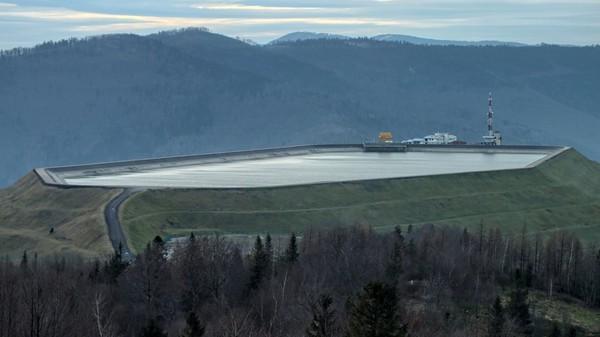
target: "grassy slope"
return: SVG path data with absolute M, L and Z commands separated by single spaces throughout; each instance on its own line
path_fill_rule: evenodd
M 525 223 L 530 231 L 552 231 L 563 227 L 583 234 L 585 239 L 596 240 L 600 238 L 600 167 L 572 149 L 534 169 L 474 173 L 401 179 L 248 190 L 159 190 L 143 192 L 128 200 L 122 210 L 121 218 L 132 246 L 138 250 L 155 235 L 176 235 L 196 231 L 218 231 L 224 233 L 245 233 L 268 232 L 275 233 L 300 232 L 311 226 L 318 228 L 357 224 L 368 224 L 384 231 L 398 224 L 439 223 L 475 227 L 481 222 L 487 227 L 496 226 L 515 231 L 520 230 Z
M 118 194 L 118 190 L 112 190 L 95 188 L 75 189 L 61 189 L 46 186 L 42 184 L 34 173 L 30 173 L 17 182 L 14 186 L 0 191 L 0 256 L 8 256 L 12 259 L 18 259 L 25 249 L 31 254 L 37 252 L 41 257 L 56 254 L 71 256 L 76 255 L 86 258 L 90 257 L 109 254 L 112 250 L 107 234 L 103 216 L 104 205 L 113 197 Z M 53 234 L 48 233 L 52 226 L 55 230 Z

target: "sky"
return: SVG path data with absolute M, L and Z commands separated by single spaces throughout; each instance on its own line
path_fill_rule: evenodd
M 218 0 L 212 1 L 192 0 L 0 0 L 0 49 L 31 46 L 50 40 L 115 33 L 129 33 L 142 34 L 187 27 L 204 27 L 213 32 L 265 43 L 290 32 L 303 31 L 330 33 L 361 37 L 383 34 L 401 34 L 440 39 L 467 40 L 499 40 L 533 44 L 544 43 L 579 45 L 600 44 L 600 0 L 302 0 Z

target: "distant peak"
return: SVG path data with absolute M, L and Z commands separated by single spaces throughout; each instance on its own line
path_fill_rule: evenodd
M 379 41 L 391 42 L 408 43 L 422 45 L 443 45 L 466 46 L 510 46 L 514 47 L 527 46 L 526 44 L 515 42 L 511 42 L 491 40 L 473 41 L 451 40 L 445 40 L 425 38 L 407 35 L 395 34 L 384 34 L 380 35 L 374 36 L 371 39 Z
M 527 46 L 527 44 L 507 41 L 487 40 L 474 41 L 460 40 L 447 40 L 426 38 L 408 35 L 396 34 L 382 34 L 371 37 L 370 40 L 388 42 L 407 43 L 421 45 L 458 46 L 509 46 L 514 47 Z M 311 32 L 292 32 L 270 42 L 268 44 L 273 44 L 295 42 L 309 40 L 325 39 L 326 40 L 349 40 L 354 38 L 342 35 L 325 33 Z
M 322 33 L 310 32 L 294 32 L 285 35 L 268 43 L 271 44 L 275 44 L 289 42 L 294 42 L 306 40 L 327 39 L 331 39 L 329 40 L 335 39 L 344 40 L 351 39 L 351 37 L 335 34 Z

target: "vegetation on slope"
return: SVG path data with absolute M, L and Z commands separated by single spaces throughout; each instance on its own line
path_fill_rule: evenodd
M 542 232 L 550 233 L 559 229 L 568 229 L 591 241 L 600 239 L 600 169 L 598 164 L 587 159 L 574 150 L 569 150 L 533 169 L 512 170 L 398 179 L 277 188 L 234 190 L 205 190 L 201 189 L 148 191 L 135 195 L 125 203 L 120 216 L 132 248 L 139 250 L 157 234 L 165 236 L 187 234 L 191 231 L 251 234 L 261 232 L 284 234 L 291 231 L 302 232 L 310 228 L 330 228 L 338 226 L 369 225 L 379 230 L 388 230 L 398 225 L 433 223 L 459 225 L 465 227 L 500 227 L 509 232 L 520 232 L 525 225 L 530 233 Z
M 88 257 L 97 256 L 105 256 L 111 253 L 112 249 L 108 238 L 103 214 L 104 206 L 110 199 L 118 194 L 117 190 L 94 188 L 62 189 L 47 186 L 41 183 L 37 176 L 33 173 L 29 173 L 10 188 L 0 190 L 0 256 L 7 256 L 13 260 L 18 258 L 27 250 L 31 256 L 35 253 L 42 257 L 51 255 Z
M 172 247 L 156 236 L 132 263 L 124 263 L 117 254 L 103 265 L 97 262 L 73 263 L 34 263 L 30 258 L 14 264 L 0 262 L 0 331 L 3 336 L 185 336 L 324 337 L 473 337 L 546 337 L 550 336 L 591 337 L 600 335 L 600 263 L 597 250 L 585 249 L 577 238 L 566 233 L 556 233 L 544 240 L 502 234 L 500 229 L 482 233 L 441 226 L 424 226 L 412 230 L 377 233 L 367 228 L 348 228 L 314 232 L 299 242 L 292 235 L 278 248 L 269 235 L 255 236 L 253 250 L 244 255 L 240 246 L 221 236 L 195 236 Z

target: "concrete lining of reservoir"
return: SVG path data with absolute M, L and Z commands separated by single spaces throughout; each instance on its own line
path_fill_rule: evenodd
M 404 178 L 432 175 L 531 168 L 565 151 L 569 147 L 549 146 L 527 146 L 435 145 L 407 145 L 406 152 L 392 153 L 363 152 L 363 144 L 329 144 L 325 145 L 309 145 L 235 152 L 182 156 L 35 169 L 36 173 L 45 184 L 60 187 L 112 187 L 173 188 L 253 188 L 289 186 L 367 180 Z

